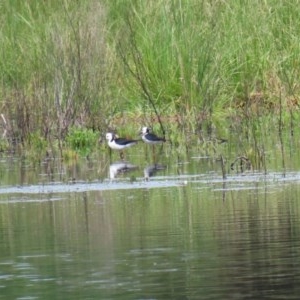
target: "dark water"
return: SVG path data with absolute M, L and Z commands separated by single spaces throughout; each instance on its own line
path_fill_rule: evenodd
M 232 173 L 223 181 L 219 163 L 196 158 L 172 162 L 167 161 L 165 170 L 159 170 L 148 182 L 143 179 L 144 165 L 111 181 L 109 177 L 109 164 L 84 160 L 71 164 L 44 163 L 37 167 L 18 160 L 11 161 L 4 159 L 1 164 L 0 213 L 0 299 L 189 299 L 300 299 L 300 173 L 287 171 L 285 176 L 280 172 L 238 174 Z

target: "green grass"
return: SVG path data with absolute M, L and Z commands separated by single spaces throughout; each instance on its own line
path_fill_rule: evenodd
M 214 127 L 222 134 L 228 134 L 229 127 L 242 125 L 252 129 L 251 134 L 260 138 L 260 116 L 269 114 L 276 119 L 281 111 L 285 124 L 289 124 L 298 109 L 300 90 L 298 81 L 300 60 L 300 7 L 298 1 L 269 0 L 221 1 L 196 0 L 184 1 L 144 1 L 140 0 L 98 1 L 94 0 L 82 1 L 39 1 L 3 0 L 0 4 L 1 29 L 0 34 L 0 104 L 12 137 L 21 141 L 29 139 L 33 133 L 48 141 L 58 139 L 63 140 L 69 136 L 70 129 L 78 126 L 103 133 L 109 128 L 114 128 L 129 122 L 121 119 L 128 115 L 137 119 L 129 127 L 138 126 L 137 121 L 157 126 L 156 114 L 160 116 L 167 130 L 175 126 L 183 128 L 176 135 Z M 231 124 L 232 120 L 241 118 L 243 122 Z
M 71 128 L 68 133 L 66 140 L 67 147 L 73 150 L 81 155 L 87 156 L 88 155 L 97 147 L 97 144 L 99 139 L 99 135 L 95 132 L 90 129 L 85 129 Z

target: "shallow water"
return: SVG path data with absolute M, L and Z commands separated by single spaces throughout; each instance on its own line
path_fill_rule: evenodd
M 17 159 L 3 159 L 0 163 L 1 176 L 0 199 L 0 299 L 298 299 L 300 291 L 300 236 L 300 172 L 293 170 L 282 172 L 274 170 L 244 173 L 228 172 L 227 179 L 223 180 L 219 162 L 193 156 L 175 160 L 166 158 L 163 162 L 164 167 L 145 180 L 144 171 L 150 164 L 145 160 L 132 155 L 129 160 L 135 167 L 111 178 L 109 164 L 105 162 L 83 159 L 68 165 L 60 162 L 46 161 L 36 166 Z

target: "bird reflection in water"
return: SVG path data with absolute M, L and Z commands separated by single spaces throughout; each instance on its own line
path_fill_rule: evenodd
M 129 162 L 123 161 L 119 161 L 121 162 L 115 162 L 110 165 L 109 170 L 109 176 L 111 180 L 115 179 L 117 175 L 126 173 L 130 171 L 136 170 L 138 168 L 137 166 L 132 164 Z
M 150 177 L 154 176 L 158 171 L 161 171 L 166 169 L 166 166 L 159 164 L 153 164 L 155 165 L 146 166 L 148 167 L 144 168 L 144 179 L 147 181 L 149 181 Z
M 119 161 L 111 164 L 109 168 L 109 176 L 111 180 L 115 179 L 118 175 L 124 174 L 134 170 L 138 169 L 138 166 L 126 161 Z M 149 182 L 150 177 L 152 177 L 159 171 L 165 170 L 166 166 L 159 164 L 154 164 L 148 166 L 144 168 L 143 173 L 144 171 L 144 179 Z

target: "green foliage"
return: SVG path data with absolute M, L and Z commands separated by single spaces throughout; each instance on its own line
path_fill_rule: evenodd
M 12 128 L 12 132 L 22 132 L 22 140 L 27 139 L 31 131 L 42 131 L 53 136 L 63 139 L 68 131 L 75 123 L 97 128 L 104 126 L 104 115 L 109 108 L 113 110 L 114 104 L 109 100 L 117 98 L 119 87 L 114 88 L 114 80 L 112 74 L 118 75 L 114 65 L 114 52 L 108 48 L 105 31 L 105 8 L 97 1 L 82 2 L 78 1 L 19 1 L 3 0 L 0 4 L 0 17 L 2 26 L 0 36 L 1 49 L 0 72 L 0 88 L 1 104 L 6 118 Z M 27 115 L 23 122 L 19 122 L 26 113 Z
M 165 118 L 165 124 L 170 120 L 179 120 L 176 125 L 181 126 L 180 135 L 195 131 L 206 123 L 221 127 L 229 116 L 240 114 L 248 122 L 261 115 L 273 114 L 277 117 L 279 112 L 299 110 L 300 87 L 298 80 L 300 73 L 300 46 L 299 42 L 300 28 L 300 7 L 297 1 L 257 0 L 234 1 L 206 0 L 174 1 L 170 0 L 144 1 L 121 0 L 117 1 L 101 0 L 75 1 L 67 0 L 39 1 L 3 0 L 0 4 L 1 31 L 0 36 L 0 104 L 11 135 L 17 134 L 19 140 L 30 139 L 31 132 L 42 132 L 46 140 L 70 138 L 74 132 L 69 130 L 76 125 L 97 130 L 109 128 L 119 116 L 129 115 L 150 120 L 158 114 Z M 71 147 L 77 147 L 75 136 Z M 120 123 L 128 125 L 128 121 L 121 119 Z M 78 133 L 79 141 L 83 139 Z
M 282 109 L 286 109 L 289 97 L 299 99 L 300 90 L 297 81 L 299 75 L 298 60 L 300 48 L 295 39 L 299 32 L 299 17 L 300 9 L 296 3 L 285 3 L 273 1 L 214 2 L 204 1 L 186 1 L 181 2 L 167 1 L 146 2 L 140 1 L 110 1 L 106 3 L 108 10 L 108 19 L 114 19 L 114 44 L 117 44 L 119 57 L 124 68 L 123 82 L 124 93 L 130 99 L 129 110 L 141 109 L 141 102 L 146 115 L 152 114 L 154 105 L 161 115 L 179 115 L 188 130 L 193 130 L 207 120 L 217 125 L 224 119 L 237 111 L 249 118 L 251 114 L 255 118 L 262 114 L 275 113 Z M 279 98 L 284 99 L 280 103 Z
M 10 147 L 9 142 L 8 143 L 7 139 L 3 138 L 0 138 L 0 153 L 8 151 Z
M 35 132 L 28 134 L 28 138 L 27 140 L 29 147 L 35 150 L 36 151 L 41 152 L 45 152 L 45 151 L 47 147 L 47 141 L 42 137 L 41 137 L 39 133 Z
M 32 163 L 34 164 L 38 164 L 49 155 L 48 150 L 49 150 L 48 146 L 48 142 L 44 137 L 43 138 L 39 132 L 30 132 L 25 142 L 24 141 L 24 146 L 19 149 L 20 153 L 27 159 Z
M 93 131 L 90 129 L 85 129 L 77 128 L 73 127 L 69 132 L 66 137 L 66 142 L 67 146 L 81 155 L 85 155 L 85 156 L 91 153 L 96 148 L 99 135 L 98 133 Z

